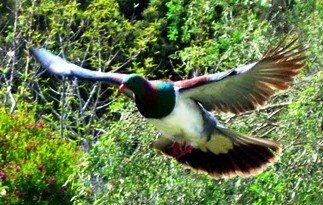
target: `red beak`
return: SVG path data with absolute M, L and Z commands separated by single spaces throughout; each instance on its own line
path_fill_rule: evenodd
M 125 89 L 127 89 L 127 86 L 123 84 L 122 83 L 119 87 L 119 91 L 122 92 L 124 92 Z

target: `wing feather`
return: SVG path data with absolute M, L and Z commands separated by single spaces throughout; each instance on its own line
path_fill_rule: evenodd
M 116 86 L 120 86 L 124 78 L 128 76 L 128 74 L 124 74 L 108 72 L 104 72 L 88 70 L 67 61 L 60 57 L 53 54 L 47 50 L 43 48 L 31 48 L 30 51 L 31 54 L 42 67 L 46 69 L 46 71 L 51 73 L 57 75 L 68 77 L 73 77 L 86 80 L 95 81 L 102 81 L 111 85 Z M 128 97 L 133 98 L 133 94 L 130 90 L 126 90 L 125 93 Z
M 261 105 L 273 95 L 276 90 L 283 90 L 288 88 L 293 78 L 304 65 L 306 58 L 304 52 L 306 49 L 301 44 L 297 44 L 297 38 L 293 39 L 288 42 L 285 37 L 276 47 L 268 49 L 262 59 L 257 62 L 219 73 L 201 76 L 192 79 L 174 82 L 174 84 L 179 87 L 179 92 L 183 97 L 190 98 L 202 104 L 207 110 L 215 110 L 225 112 L 240 113 L 255 109 L 257 105 Z

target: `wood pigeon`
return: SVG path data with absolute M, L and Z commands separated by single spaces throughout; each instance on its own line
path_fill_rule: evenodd
M 118 73 L 94 71 L 82 68 L 63 59 L 42 48 L 31 48 L 30 52 L 35 58 L 48 72 L 58 75 L 94 81 L 102 81 L 117 87 L 129 97 L 135 101 L 136 106 L 143 117 L 149 122 L 155 125 L 163 136 L 152 143 L 153 147 L 181 163 L 195 170 L 204 172 L 214 178 L 226 178 L 236 176 L 247 177 L 261 172 L 266 167 L 276 161 L 281 151 L 280 143 L 270 140 L 246 136 L 233 131 L 221 125 L 210 111 L 227 112 L 237 114 L 252 110 L 261 105 L 274 94 L 275 90 L 287 89 L 292 79 L 304 65 L 306 58 L 304 53 L 305 49 L 302 45 L 298 43 L 296 38 L 289 41 L 284 38 L 276 47 L 270 48 L 259 61 L 226 71 L 213 74 L 209 74 L 175 82 L 159 80 L 151 81 L 137 74 L 122 74 Z

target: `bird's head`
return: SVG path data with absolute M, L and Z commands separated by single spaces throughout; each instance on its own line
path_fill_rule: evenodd
M 175 105 L 175 91 L 173 86 L 171 83 L 160 81 L 149 81 L 137 74 L 132 74 L 124 78 L 119 88 L 119 91 L 123 92 L 127 89 L 131 90 L 134 93 L 136 105 L 139 111 L 144 117 L 151 118 L 161 118 L 166 116 L 171 113 Z
M 135 95 L 139 95 L 143 93 L 152 86 L 151 85 L 146 79 L 141 76 L 137 74 L 132 74 L 127 77 L 123 79 L 122 83 L 119 87 L 119 91 L 123 93 L 125 89 L 130 89 Z

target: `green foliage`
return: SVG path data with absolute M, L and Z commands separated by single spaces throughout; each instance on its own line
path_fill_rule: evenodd
M 33 118 L 34 112 L 27 112 L 20 108 L 15 114 L 10 115 L 6 109 L 0 108 L 0 189 L 0 204 L 16 204 L 20 203 L 29 204 L 42 204 L 46 203 L 53 204 L 62 203 L 67 204 L 75 193 L 66 182 L 69 176 L 75 171 L 78 164 L 83 153 L 80 151 L 75 142 L 68 141 L 58 137 L 54 132 L 50 131 L 42 121 L 37 121 Z
M 167 16 L 166 14 L 167 18 L 170 22 L 168 26 L 168 38 L 173 41 L 177 40 L 178 38 L 180 25 L 179 25 L 181 17 L 181 15 L 184 11 L 183 10 L 183 6 L 184 2 L 180 0 L 173 0 L 175 1 L 170 1 L 166 3 L 166 5 L 168 9 Z
M 92 204 L 310 204 L 318 204 L 323 201 L 322 184 L 322 71 L 323 38 L 321 38 L 323 25 L 323 1 L 303 1 L 201 0 L 184 1 L 174 0 L 130 1 L 126 0 L 93 0 L 43 1 L 7 0 L 0 3 L 1 18 L 0 23 L 0 100 L 14 112 L 17 104 L 26 102 L 34 105 L 34 111 L 28 114 L 20 109 L 11 117 L 4 109 L 0 110 L 1 127 L 0 198 L 2 203 L 19 203 L 19 193 L 24 193 L 30 198 L 23 203 L 50 203 L 61 197 L 59 203 Z M 40 73 L 40 66 L 28 55 L 28 48 L 34 46 L 45 47 L 79 65 L 94 70 L 128 72 L 135 72 L 154 78 L 165 78 L 175 80 L 185 78 L 193 71 L 202 74 L 225 70 L 260 59 L 266 48 L 275 43 L 291 29 L 306 44 L 310 45 L 306 68 L 296 77 L 295 82 L 288 91 L 280 93 L 257 111 L 240 116 L 230 115 L 219 116 L 223 124 L 243 133 L 278 140 L 283 144 L 283 153 L 279 162 L 258 176 L 246 179 L 214 180 L 207 177 L 184 169 L 175 162 L 150 149 L 149 145 L 159 134 L 140 117 L 131 103 L 104 84 L 63 79 Z M 76 143 L 83 145 L 86 159 L 76 166 L 82 154 L 77 151 Z M 46 126 L 31 118 L 37 112 L 37 117 L 46 120 Z M 45 190 L 49 185 L 53 188 L 50 196 Z M 67 189 L 63 191 L 59 188 L 66 184 Z M 55 183 L 49 184 L 50 179 L 55 179 Z M 44 201 L 38 201 L 41 193 Z M 38 142 L 37 146 L 32 146 L 34 141 Z M 28 144 L 32 149 L 26 150 Z M 47 160 L 54 157 L 56 161 Z

